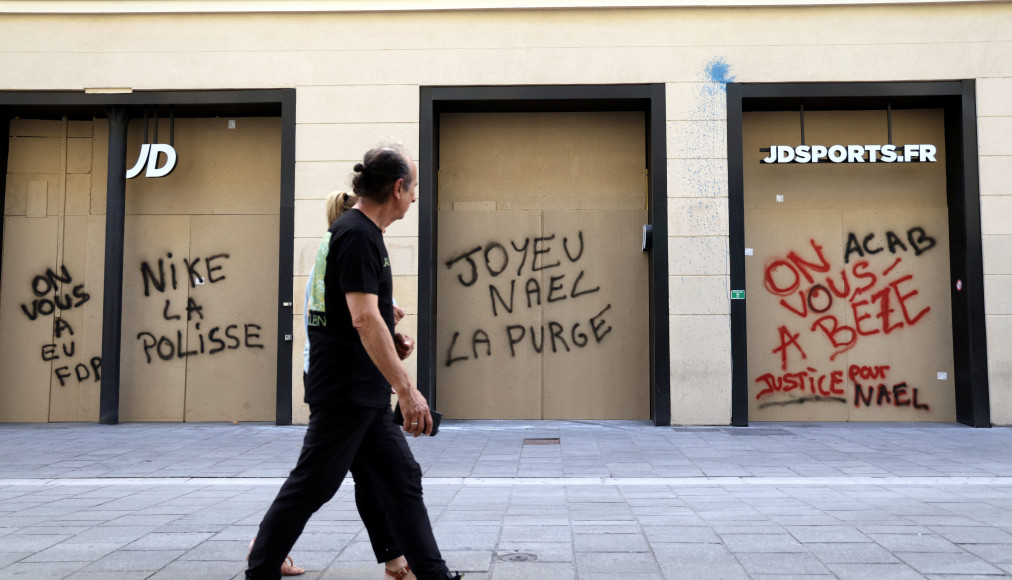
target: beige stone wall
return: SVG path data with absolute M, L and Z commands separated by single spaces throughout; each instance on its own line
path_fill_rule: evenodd
M 983 78 L 977 82 L 978 110 L 978 128 L 983 249 L 986 321 L 990 391 L 991 419 L 994 425 L 1012 425 L 1012 348 L 1008 347 L 1012 339 L 1012 211 L 1012 100 L 1008 97 L 1012 89 L 1012 78 Z
M 417 153 L 419 85 L 486 85 L 667 83 L 672 422 L 687 424 L 726 424 L 730 417 L 730 380 L 725 99 L 721 81 L 790 82 L 979 79 L 981 168 L 993 420 L 998 424 L 1012 424 L 1012 354 L 1003 346 L 1012 331 L 1008 297 L 1012 160 L 1008 137 L 1012 124 L 1007 95 L 1012 72 L 1012 5 L 1003 2 L 958 4 L 576 10 L 284 14 L 0 15 L 0 75 L 5 90 L 80 90 L 90 87 L 128 87 L 139 90 L 293 87 L 297 89 L 295 308 L 294 402 L 301 402 L 302 294 L 317 236 L 323 231 L 322 201 L 330 190 L 346 187 L 349 170 L 363 150 L 388 136 L 403 140 Z M 388 231 L 399 300 L 409 311 L 408 328 L 416 316 L 417 213 Z M 295 421 L 306 421 L 306 409 L 296 405 Z

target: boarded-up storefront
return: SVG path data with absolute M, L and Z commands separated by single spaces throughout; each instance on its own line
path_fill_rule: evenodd
M 645 114 L 637 112 L 606 113 L 446 113 L 440 120 L 439 153 L 436 376 L 440 409 L 449 417 L 511 419 L 647 419 L 650 415 L 649 300 L 648 255 L 642 251 L 642 229 L 647 220 Z
M 200 421 L 275 419 L 277 328 L 278 213 L 281 125 L 279 118 L 184 118 L 164 119 L 158 124 L 138 118 L 131 121 L 127 143 L 127 167 L 140 163 L 140 175 L 127 181 L 126 197 L 119 418 L 123 420 Z M 108 121 L 100 118 L 92 121 L 12 120 L 10 127 L 10 151 L 6 179 L 2 289 L 0 293 L 0 365 L 6 374 L 0 394 L 0 421 L 94 421 L 99 414 L 102 338 Z M 177 157 L 174 171 L 163 177 L 150 177 L 139 156 L 143 143 L 168 143 L 171 136 Z M 149 158 L 147 166 L 165 167 L 171 160 L 164 154 Z
M 747 319 L 750 420 L 905 421 L 954 421 L 955 405 L 944 118 L 941 109 L 902 110 L 748 112 L 743 117 L 746 283 L 750 293 Z M 894 143 L 899 155 L 889 153 Z

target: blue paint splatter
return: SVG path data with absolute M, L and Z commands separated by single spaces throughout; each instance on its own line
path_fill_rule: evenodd
M 719 84 L 722 89 L 726 91 L 726 84 L 730 82 L 734 82 L 735 78 L 730 75 L 730 67 L 726 61 L 719 57 L 709 62 L 706 66 L 706 75 L 709 81 Z

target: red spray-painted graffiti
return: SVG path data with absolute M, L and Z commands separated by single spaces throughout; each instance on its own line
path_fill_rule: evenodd
M 777 376 L 771 373 L 767 373 L 757 378 L 756 383 L 765 383 L 766 387 L 757 394 L 757 399 L 767 395 L 779 392 L 789 392 L 797 390 L 801 393 L 808 393 L 825 397 L 834 397 L 845 394 L 840 385 L 844 384 L 843 371 L 837 370 L 820 373 L 816 368 L 808 367 L 804 371 L 793 373 L 787 373 Z
M 862 259 L 840 270 L 838 280 L 830 271 L 832 267 L 821 246 L 814 239 L 809 241 L 815 256 L 805 258 L 795 251 L 789 252 L 786 257 L 773 259 L 766 266 L 764 274 L 764 287 L 769 293 L 781 297 L 779 304 L 786 310 L 803 319 L 814 320 L 806 325 L 812 331 L 828 340 L 834 350 L 830 360 L 853 348 L 861 337 L 879 334 L 888 335 L 907 326 L 914 326 L 931 310 L 930 306 L 922 306 L 911 300 L 920 293 L 913 287 L 915 276 L 894 274 L 903 259 L 899 256 L 887 267 L 880 271 L 873 269 L 868 260 Z M 786 324 L 778 327 L 779 341 L 771 352 L 781 356 L 781 370 L 787 370 L 789 349 L 793 348 L 802 359 L 807 358 L 800 341 L 800 333 L 794 332 Z M 854 320 L 853 325 L 844 325 L 835 314 L 826 314 L 837 299 L 847 301 Z M 925 237 L 921 228 L 913 228 L 920 231 L 923 239 L 934 240 Z
M 759 377 L 754 381 L 766 386 L 756 395 L 757 399 L 778 393 L 787 393 L 796 391 L 796 397 L 786 401 L 775 401 L 765 403 L 759 407 L 799 404 L 811 401 L 826 401 L 846 403 L 844 388 L 845 382 L 843 370 L 821 372 L 814 368 L 808 366 L 804 371 L 777 375 L 767 373 Z M 909 407 L 920 410 L 930 410 L 930 405 L 919 402 L 920 390 L 903 381 L 888 386 L 885 381 L 890 365 L 850 365 L 847 370 L 847 377 L 854 386 L 853 404 L 856 408 L 877 406 Z M 873 384 L 864 381 L 879 381 Z
M 775 324 L 775 341 L 770 353 L 779 359 L 779 372 L 767 372 L 755 378 L 758 399 L 765 399 L 760 407 L 790 405 L 814 401 L 845 403 L 851 400 L 856 408 L 892 406 L 928 410 L 930 406 L 920 402 L 920 391 L 904 382 L 885 384 L 890 365 L 851 365 L 833 369 L 833 361 L 871 336 L 885 337 L 918 324 L 932 311 L 920 296 L 914 274 L 903 272 L 903 260 L 908 256 L 919 256 L 936 246 L 936 241 L 919 226 L 906 231 L 906 240 L 889 230 L 878 244 L 875 234 L 860 235 L 848 233 L 842 268 L 836 269 L 820 244 L 814 238 L 802 249 L 790 251 L 767 261 L 763 273 L 763 286 L 778 302 L 786 317 Z M 827 361 L 812 360 L 808 353 L 826 344 L 832 349 Z M 830 366 L 830 370 L 818 370 L 819 366 Z M 839 312 L 842 300 L 846 314 Z M 789 393 L 789 397 L 773 397 Z

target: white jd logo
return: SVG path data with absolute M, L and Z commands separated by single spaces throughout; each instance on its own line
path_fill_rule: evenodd
M 166 176 L 174 170 L 177 159 L 177 155 L 175 150 L 171 145 L 163 144 L 142 144 L 140 154 L 134 167 L 127 171 L 126 178 L 131 179 L 139 175 L 144 166 L 147 165 L 146 177 L 154 178 Z M 159 153 L 165 153 L 166 163 L 160 167 L 157 166 L 159 157 Z

